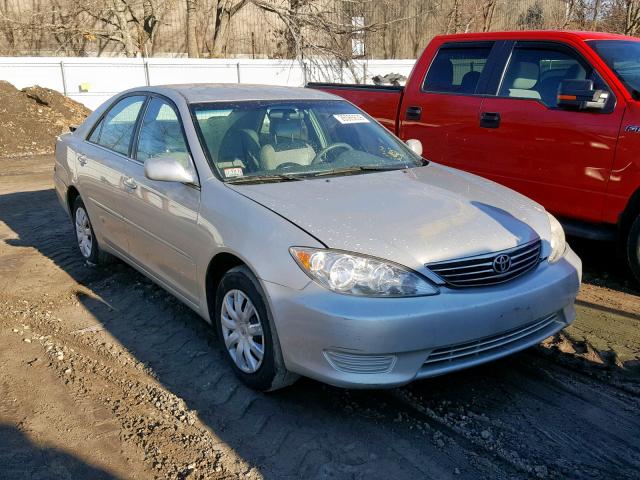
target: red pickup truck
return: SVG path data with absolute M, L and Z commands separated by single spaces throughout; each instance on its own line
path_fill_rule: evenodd
M 425 158 L 483 176 L 510 187 L 534 199 L 560 218 L 569 234 L 595 239 L 620 239 L 634 275 L 640 280 L 640 38 L 593 32 L 525 31 L 463 34 L 434 37 L 415 65 L 404 87 L 312 83 L 309 87 L 325 90 L 345 98 L 366 111 L 403 140 L 416 139 L 421 141 Z

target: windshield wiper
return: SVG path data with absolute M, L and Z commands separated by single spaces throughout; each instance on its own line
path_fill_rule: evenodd
M 328 170 L 325 170 L 313 172 L 305 172 L 308 174 L 314 176 L 318 176 L 337 175 L 345 173 L 366 172 L 401 170 L 405 169 L 410 167 L 410 165 L 405 164 L 401 166 L 396 165 L 392 166 L 376 165 L 362 165 L 345 167 Z
M 225 180 L 226 183 L 233 184 L 261 183 L 272 182 L 300 181 L 303 178 L 290 174 L 271 174 L 267 175 L 253 175 L 238 177 L 233 178 Z

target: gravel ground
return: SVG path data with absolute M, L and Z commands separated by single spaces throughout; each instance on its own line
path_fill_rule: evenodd
M 0 161 L 0 371 L 0 479 L 221 478 L 465 478 L 638 478 L 640 469 L 640 294 L 607 246 L 579 242 L 575 244 L 584 261 L 587 281 L 580 296 L 578 320 L 565 333 L 530 351 L 479 368 L 386 391 L 345 391 L 303 379 L 289 389 L 266 395 L 253 392 L 239 384 L 225 363 L 211 328 L 182 305 L 132 269 L 118 262 L 106 269 L 87 268 L 76 251 L 71 225 L 58 205 L 51 184 L 51 157 L 27 157 Z

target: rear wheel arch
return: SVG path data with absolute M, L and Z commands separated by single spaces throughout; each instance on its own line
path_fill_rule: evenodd
M 70 186 L 67 191 L 67 202 L 68 210 L 70 213 L 72 217 L 73 215 L 73 209 L 76 199 L 81 195 L 75 186 Z

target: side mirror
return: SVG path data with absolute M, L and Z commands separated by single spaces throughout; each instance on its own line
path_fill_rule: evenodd
M 593 84 L 593 80 L 563 80 L 560 84 L 557 97 L 557 103 L 558 107 L 569 109 L 580 110 L 592 109 L 599 110 L 604 109 L 607 103 L 609 96 L 608 92 L 601 90 L 594 90 Z
M 197 176 L 190 165 L 191 159 L 187 156 L 181 159 L 175 156 L 167 155 L 148 158 L 145 162 L 144 167 L 145 176 L 151 180 L 177 182 L 194 185 L 198 184 Z M 186 163 L 189 167 L 185 166 Z
M 406 145 L 415 153 L 419 156 L 421 156 L 423 152 L 423 149 L 421 141 L 417 139 L 409 139 L 406 141 Z

